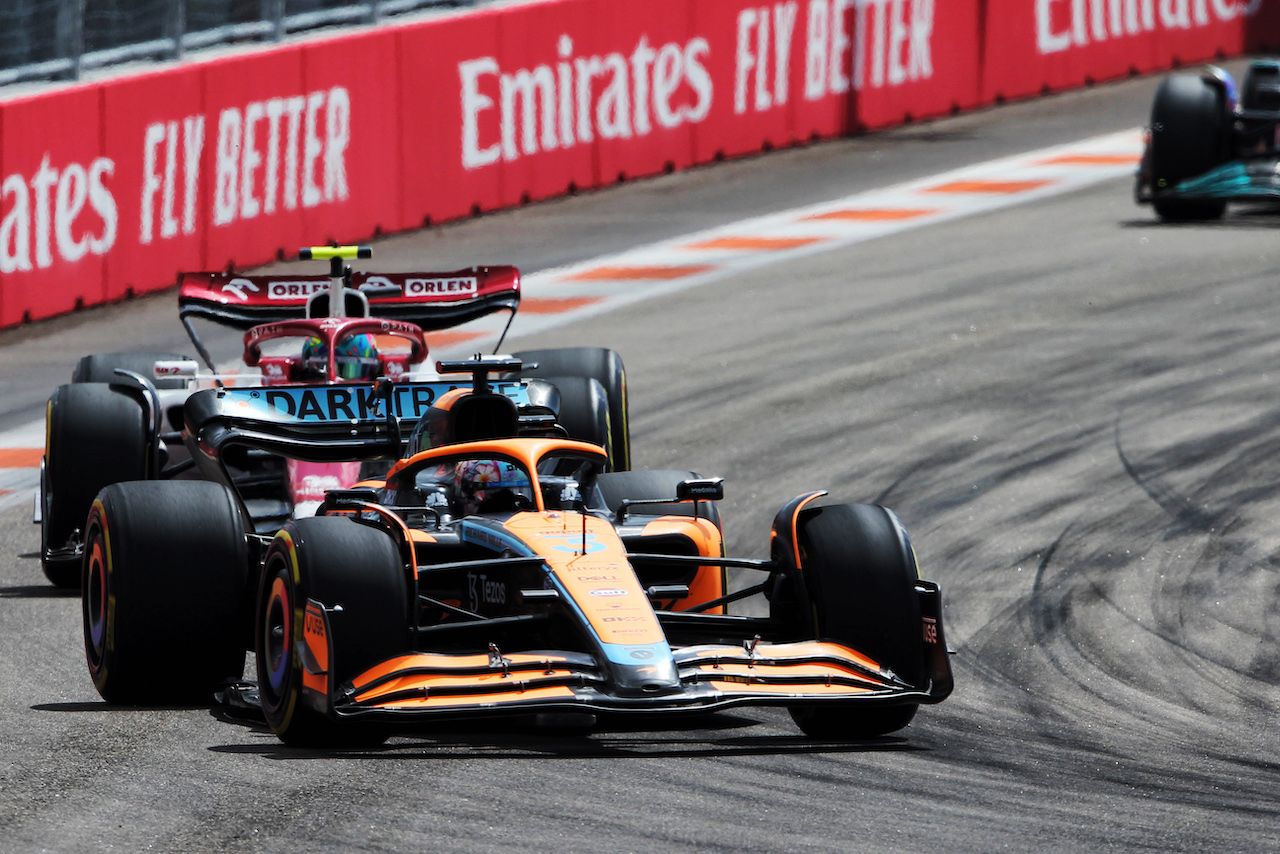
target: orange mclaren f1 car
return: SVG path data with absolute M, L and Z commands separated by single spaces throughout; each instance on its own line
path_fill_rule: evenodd
M 207 479 L 109 485 L 94 502 L 86 530 L 84 629 L 90 674 L 104 699 L 121 704 L 208 697 L 220 688 L 241 699 L 256 694 L 269 726 L 289 745 L 375 744 L 393 732 L 435 719 L 547 713 L 643 715 L 706 712 L 747 705 L 786 706 L 804 733 L 821 738 L 858 739 L 900 730 L 922 705 L 943 701 L 952 689 L 938 586 L 919 579 L 911 542 L 893 512 L 874 505 L 820 504 L 818 491 L 785 504 L 773 523 L 770 560 L 725 558 L 717 500 L 724 496 L 721 481 L 673 471 L 612 471 L 602 447 L 570 439 L 537 397 L 534 383 L 499 381 L 519 371 L 519 361 L 494 357 L 437 365 L 441 373 L 471 372 L 473 385 L 439 394 L 410 428 L 403 456 L 398 412 L 433 393 L 425 384 L 378 382 L 366 411 L 328 416 L 328 403 L 318 397 L 309 420 L 246 389 L 198 391 L 186 404 L 186 440 Z M 383 478 L 328 492 L 316 516 L 291 520 L 272 536 L 259 535 L 218 466 L 247 448 L 307 459 L 401 457 Z M 768 599 L 767 617 L 728 614 L 726 606 L 756 594 Z M 247 646 L 256 652 L 257 688 L 237 687 Z M 725 581 L 730 567 L 760 580 L 731 592 Z M 308 389 L 315 396 L 349 390 Z

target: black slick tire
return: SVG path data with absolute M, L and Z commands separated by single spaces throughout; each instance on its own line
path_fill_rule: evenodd
M 593 378 L 572 376 L 546 377 L 546 381 L 555 385 L 560 395 L 560 409 L 557 421 L 573 439 L 603 447 L 610 460 L 610 469 L 614 470 L 616 451 L 613 445 L 608 398 L 603 386 Z
M 99 694 L 111 704 L 128 705 L 211 704 L 214 692 L 226 681 L 242 678 L 245 660 L 247 547 L 241 513 L 230 490 L 219 484 L 195 481 L 116 483 L 105 488 L 93 505 L 87 521 L 82 600 L 85 648 L 90 675 Z
M 783 598 L 784 607 L 799 609 L 800 614 L 774 614 L 775 619 L 797 620 L 811 638 L 840 643 L 867 655 L 911 685 L 921 687 L 925 671 L 924 644 L 920 608 L 915 586 L 917 571 L 913 551 L 898 521 L 887 509 L 874 505 L 843 504 L 802 510 L 797 531 L 802 563 L 803 595 Z M 862 739 L 901 730 L 913 719 L 919 704 L 880 706 L 855 701 L 791 707 L 792 718 L 808 736 L 827 739 Z
M 1253 63 L 1246 72 L 1240 90 L 1240 105 L 1242 109 L 1250 111 L 1273 111 L 1280 110 L 1280 97 L 1275 90 L 1280 84 L 1280 66 L 1266 61 L 1266 63 Z
M 620 355 L 611 349 L 590 347 L 528 350 L 515 353 L 527 366 L 522 372 L 524 376 L 546 379 L 556 384 L 559 377 L 582 377 L 595 380 L 603 388 L 608 404 L 610 438 L 608 444 L 600 443 L 609 450 L 611 467 L 613 471 L 625 471 L 631 469 L 631 457 L 629 437 L 628 404 L 625 370 Z
M 47 441 L 42 470 L 41 530 L 43 569 L 50 582 L 65 589 L 80 586 L 81 558 L 49 556 L 50 551 L 66 548 L 78 529 L 83 535 L 90 504 L 101 489 L 112 483 L 144 479 L 150 476 L 151 449 L 148 443 L 147 414 L 131 396 L 112 390 L 104 383 L 62 385 L 54 391 L 47 405 Z
M 258 594 L 255 624 L 255 645 L 260 697 L 267 722 L 280 739 L 292 747 L 345 747 L 377 745 L 388 736 L 384 726 L 358 720 L 340 721 L 327 714 L 326 698 L 308 697 L 303 687 L 303 663 L 297 650 L 304 641 L 302 618 L 309 599 L 323 604 L 329 610 L 330 685 L 340 685 L 386 659 L 409 650 L 409 587 L 400 553 L 390 535 L 345 517 L 308 517 L 287 523 L 268 550 Z
M 1181 181 L 1199 176 L 1224 163 L 1229 158 L 1228 143 L 1229 119 L 1221 91 L 1199 75 L 1182 74 L 1168 77 L 1158 87 L 1152 108 L 1150 153 L 1151 185 L 1156 193 L 1174 187 Z M 1219 199 L 1157 198 L 1152 203 L 1159 218 L 1168 221 L 1201 221 L 1221 218 L 1227 203 Z
M 607 506 L 616 515 L 624 500 L 656 500 L 676 497 L 677 486 L 683 481 L 702 477 L 695 472 L 676 470 L 642 470 L 600 474 L 597 482 Z M 631 506 L 628 510 L 628 515 L 664 516 L 693 516 L 697 514 L 712 521 L 720 528 L 721 522 L 717 501 L 678 502 Z

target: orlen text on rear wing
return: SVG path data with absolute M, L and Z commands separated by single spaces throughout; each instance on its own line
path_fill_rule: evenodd
M 516 267 L 504 265 L 470 268 L 449 272 L 403 273 L 352 272 L 349 287 L 360 295 L 348 293 L 349 315 L 355 317 L 367 316 L 412 322 L 426 331 L 445 329 L 475 320 L 503 309 L 515 314 L 520 302 L 520 274 Z M 184 321 L 195 316 L 243 330 L 259 324 L 306 317 L 309 298 L 330 288 L 331 277 L 320 275 L 242 275 L 204 272 L 179 274 L 179 315 Z

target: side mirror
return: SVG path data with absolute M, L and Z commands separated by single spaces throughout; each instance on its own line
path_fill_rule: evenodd
M 688 479 L 680 482 L 676 488 L 676 501 L 695 501 L 695 518 L 701 515 L 696 502 L 721 500 L 724 496 L 723 478 L 708 478 L 706 479 Z M 615 516 L 618 524 L 622 523 L 631 507 L 637 506 L 671 504 L 670 499 L 661 498 L 657 499 L 623 499 Z
M 723 478 L 708 478 L 704 479 L 690 479 L 682 481 L 677 485 L 677 499 L 682 501 L 691 500 L 699 501 L 704 500 L 722 500 L 724 496 Z
M 326 510 L 340 510 L 363 509 L 364 504 L 378 504 L 378 495 L 375 490 L 367 488 L 326 490 L 324 504 Z

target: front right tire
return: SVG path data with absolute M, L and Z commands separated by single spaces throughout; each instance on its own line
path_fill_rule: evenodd
M 1280 100 L 1275 89 L 1280 86 L 1280 65 L 1270 62 L 1254 62 L 1246 72 L 1240 91 L 1240 106 L 1245 110 L 1280 110 Z
M 771 618 L 797 627 L 800 635 L 840 643 L 868 656 L 912 686 L 921 687 L 925 680 L 925 652 L 920 604 L 915 585 L 918 575 L 914 553 L 898 520 L 888 509 L 877 505 L 843 504 L 801 510 L 797 528 L 803 584 L 771 600 Z M 810 737 L 828 739 L 861 739 L 892 733 L 911 723 L 919 704 L 871 705 L 869 701 L 854 700 L 791 707 L 790 712 L 797 725 Z

